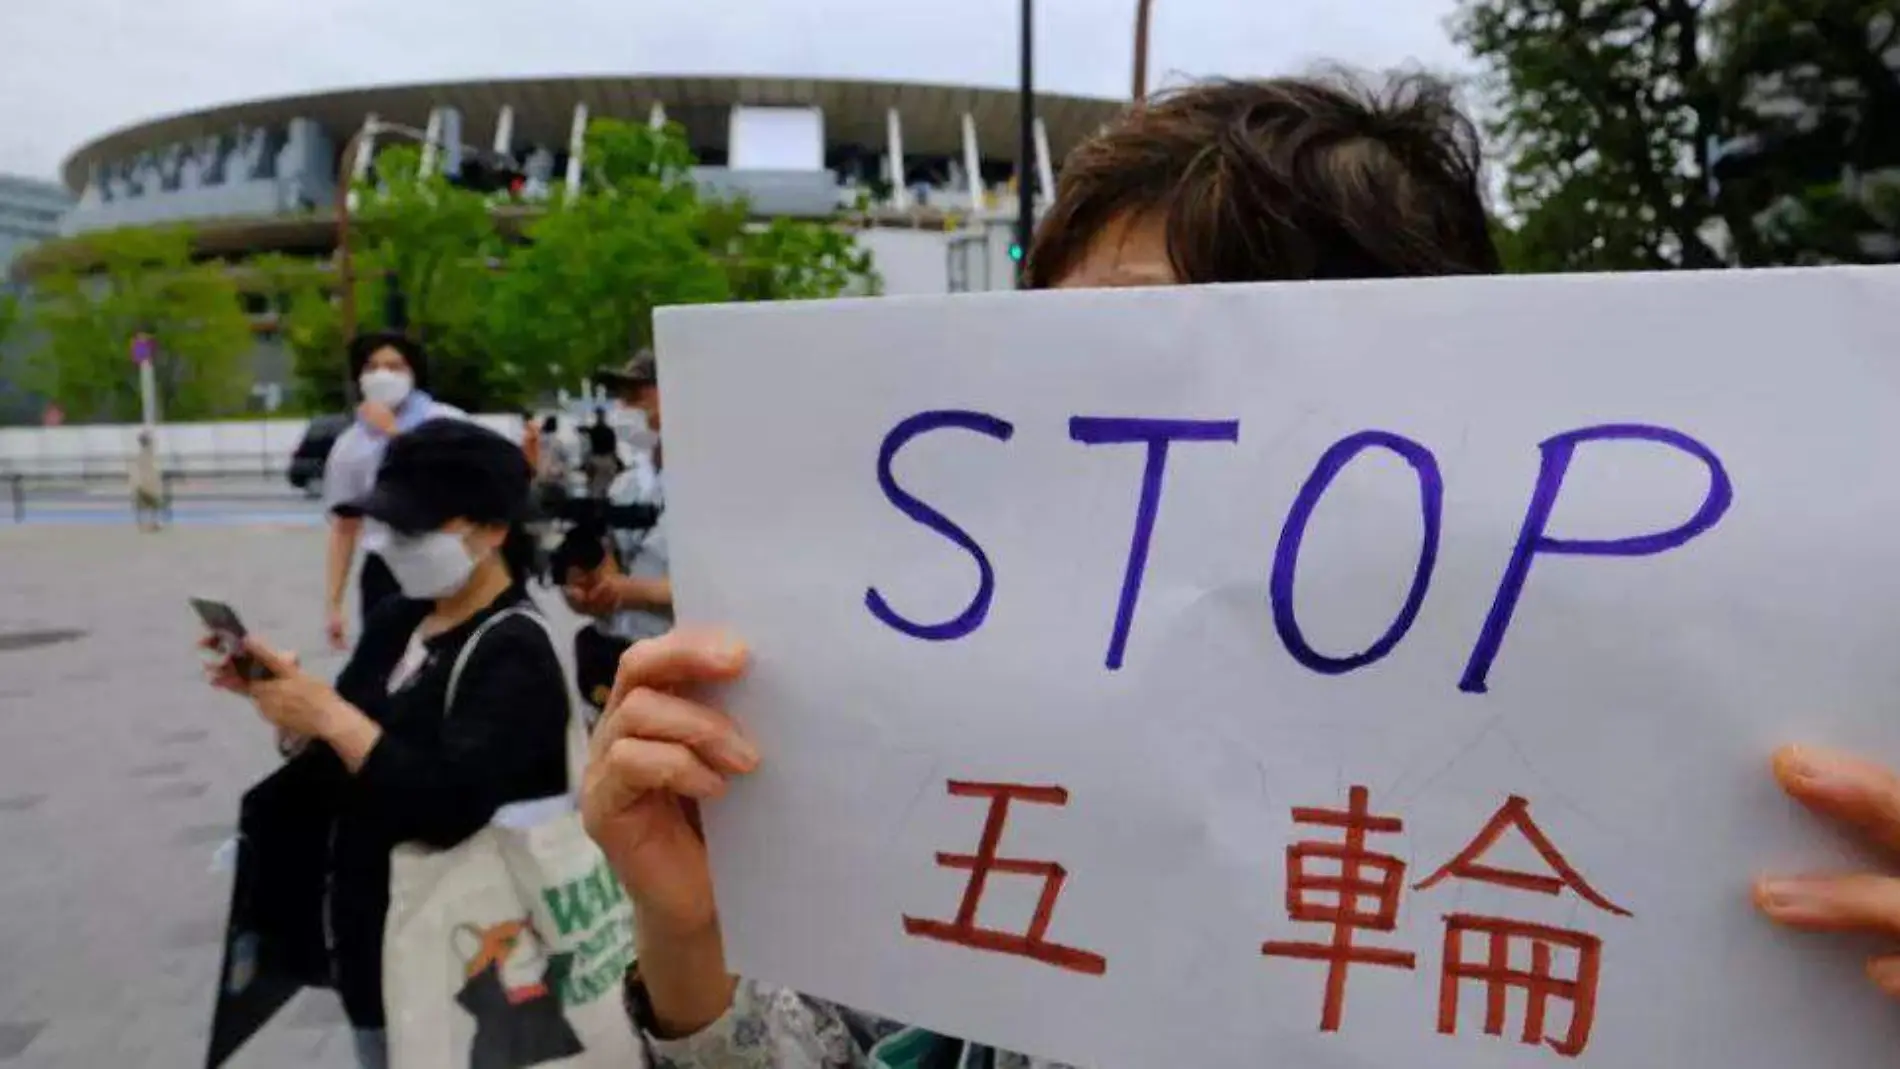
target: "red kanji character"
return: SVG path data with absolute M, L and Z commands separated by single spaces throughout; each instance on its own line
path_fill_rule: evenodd
M 1507 994 L 1512 987 L 1525 991 L 1527 998 L 1522 1043 L 1547 1044 L 1560 1055 L 1574 1058 L 1586 1048 L 1592 1027 L 1601 962 L 1601 940 L 1587 933 L 1522 922 L 1455 913 L 1446 917 L 1438 1028 L 1440 1034 L 1455 1034 L 1460 984 L 1467 980 L 1482 981 L 1486 988 L 1485 1034 L 1501 1036 L 1505 1022 Z M 1554 896 L 1568 888 L 1603 911 L 1626 917 L 1633 915 L 1597 891 L 1563 856 L 1530 817 L 1526 799 L 1512 795 L 1465 849 L 1413 889 L 1423 891 L 1450 877 Z M 1531 873 L 1484 864 L 1482 858 L 1508 830 L 1515 830 L 1538 854 L 1550 872 Z M 1571 1003 L 1570 1025 L 1562 1039 L 1545 1038 L 1545 1017 L 1551 995 Z M 1575 950 L 1578 967 L 1568 979 L 1554 975 L 1554 949 Z M 1531 960 L 1529 970 L 1511 968 L 1510 951 L 1514 939 L 1529 943 Z M 1465 935 L 1485 938 L 1484 954 L 1469 962 L 1464 955 Z
M 1292 810 L 1294 822 L 1345 829 L 1344 843 L 1302 841 L 1287 847 L 1286 906 L 1292 921 L 1333 924 L 1331 943 L 1265 942 L 1262 954 L 1328 962 L 1329 967 L 1320 1031 L 1338 1031 L 1342 1014 L 1349 966 L 1355 963 L 1415 969 L 1414 953 L 1353 945 L 1354 931 L 1391 932 L 1396 928 L 1406 864 L 1396 857 L 1370 852 L 1364 847 L 1367 832 L 1396 833 L 1404 829 L 1400 818 L 1369 815 L 1367 788 L 1355 785 L 1349 791 L 1349 808 L 1346 812 L 1299 807 Z M 1310 873 L 1307 867 L 1309 858 L 1338 862 L 1338 875 Z M 1331 893 L 1332 901 L 1309 902 L 1307 892 Z M 1362 897 L 1373 896 L 1373 909 L 1361 908 Z
M 974 855 L 937 853 L 937 863 L 946 868 L 970 870 L 970 876 L 954 922 L 903 916 L 903 927 L 908 934 L 963 946 L 1026 957 L 1067 970 L 1098 976 L 1107 970 L 1104 957 L 1084 950 L 1050 943 L 1045 938 L 1067 870 L 1055 862 L 999 858 L 997 854 L 1011 800 L 1058 806 L 1066 805 L 1069 793 L 1062 787 L 950 781 L 947 788 L 952 796 L 989 798 L 990 807 L 977 851 Z M 975 922 L 981 897 L 991 872 L 1043 877 L 1044 886 L 1027 932 L 1020 934 L 978 927 Z

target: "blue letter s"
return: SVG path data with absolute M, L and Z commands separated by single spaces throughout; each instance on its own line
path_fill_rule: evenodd
M 878 456 L 878 483 L 887 499 L 912 520 L 938 533 L 970 554 L 975 559 L 980 575 L 978 590 L 966 608 L 954 618 L 935 624 L 917 624 L 897 614 L 874 587 L 866 589 L 865 605 L 877 619 L 903 634 L 929 641 L 945 641 L 963 637 L 981 625 L 989 609 L 995 586 L 993 568 L 978 543 L 952 521 L 898 486 L 890 468 L 897 454 L 910 440 L 937 429 L 956 428 L 984 434 L 1004 442 L 1014 433 L 1012 424 L 985 413 L 959 410 L 938 410 L 919 413 L 900 422 L 885 436 Z

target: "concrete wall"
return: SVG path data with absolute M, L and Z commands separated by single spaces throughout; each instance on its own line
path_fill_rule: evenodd
M 884 294 L 891 295 L 979 292 L 1014 289 L 1017 265 L 1009 253 L 1014 228 L 1007 222 L 993 222 L 954 232 L 876 228 L 858 233 L 859 246 L 869 250 L 884 281 Z
M 841 201 L 840 186 L 830 172 L 822 170 L 745 170 L 704 166 L 692 168 L 692 177 L 701 194 L 712 199 L 746 198 L 753 217 L 791 216 L 796 217 L 825 216 L 837 211 Z
M 936 231 L 892 229 L 870 229 L 858 233 L 858 245 L 871 253 L 876 269 L 882 277 L 886 295 L 941 294 L 948 292 L 948 264 L 949 244 L 944 233 Z

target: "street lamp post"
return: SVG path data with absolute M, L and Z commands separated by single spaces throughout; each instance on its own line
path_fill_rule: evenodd
M 354 181 L 356 157 L 365 133 L 370 128 L 367 124 L 350 138 L 341 156 L 336 183 L 336 238 L 342 333 L 346 343 L 355 336 L 356 328 L 356 311 L 352 251 L 350 243 L 350 208 L 349 197 Z
M 1149 27 L 1152 0 L 1137 0 L 1134 46 L 1132 99 L 1137 102 L 1144 100 L 1146 93 Z
M 1019 158 L 1017 171 L 1018 203 L 1017 241 L 1022 253 L 1018 266 L 1019 285 L 1026 267 L 1034 229 L 1035 159 L 1034 129 L 1035 113 L 1033 67 L 1033 0 L 1021 0 Z

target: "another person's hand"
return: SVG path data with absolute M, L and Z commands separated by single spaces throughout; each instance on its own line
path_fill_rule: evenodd
M 330 646 L 334 651 L 343 652 L 349 649 L 345 610 L 340 606 L 330 606 L 326 611 L 325 634 Z
M 569 607 L 577 613 L 592 617 L 606 617 L 618 611 L 621 603 L 613 581 L 614 577 L 604 568 L 590 573 L 570 572 L 563 587 L 563 595 Z
M 682 695 L 705 685 L 732 681 L 744 672 L 747 656 L 743 645 L 715 631 L 683 629 L 634 644 L 622 657 L 606 713 L 593 733 L 582 792 L 582 813 L 588 831 L 600 845 L 633 900 L 643 929 L 687 937 L 713 930 L 716 921 L 710 870 L 705 846 L 698 829 L 697 802 L 724 795 L 729 777 L 753 771 L 759 763 L 759 752 L 734 721 L 717 709 Z
M 387 405 L 372 401 L 364 401 L 359 405 L 358 416 L 371 426 L 386 436 L 396 434 L 398 425 L 394 410 Z
M 1900 855 L 1900 777 L 1878 764 L 1844 754 L 1807 747 L 1786 747 L 1774 754 L 1773 773 L 1787 793 L 1811 809 L 1859 832 L 1874 843 Z M 1753 895 L 1759 908 L 1775 921 L 1796 928 L 1821 931 L 1858 931 L 1900 938 L 1900 878 L 1883 873 L 1844 874 L 1764 877 L 1756 882 Z M 1900 952 L 1872 957 L 1866 965 L 1869 979 L 1890 996 L 1900 997 L 1900 956 Z

